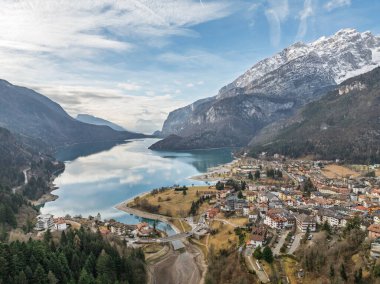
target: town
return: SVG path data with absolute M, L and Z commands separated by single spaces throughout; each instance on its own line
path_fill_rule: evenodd
M 351 228 L 357 229 L 364 233 L 369 246 L 367 255 L 361 255 L 368 265 L 359 271 L 361 278 L 370 267 L 380 268 L 376 261 L 380 256 L 380 181 L 378 177 L 380 170 L 380 165 L 363 166 L 355 165 L 340 165 L 339 161 L 324 161 L 292 160 L 279 155 L 268 157 L 263 153 L 259 159 L 242 157 L 229 164 L 211 170 L 207 173 L 195 178 L 207 182 L 208 186 L 175 186 L 157 189 L 118 206 L 118 209 L 155 221 L 150 223 L 142 222 L 136 225 L 128 225 L 112 220 L 102 220 L 100 214 L 86 218 L 76 217 L 53 218 L 50 214 L 37 216 L 36 230 L 43 232 L 47 230 L 63 231 L 69 227 L 78 228 L 83 227 L 106 236 L 114 236 L 123 240 L 130 246 L 143 248 L 147 258 L 153 262 L 162 259 L 163 246 L 168 251 L 181 253 L 190 243 L 201 251 L 206 260 L 211 250 L 219 251 L 234 248 L 238 249 L 247 270 L 254 274 L 261 283 L 269 283 L 278 278 L 285 283 L 305 283 L 313 270 L 302 265 L 299 255 L 300 251 L 310 250 L 324 242 L 330 247 L 341 242 L 342 234 Z M 169 235 L 156 228 L 156 222 L 166 222 L 174 228 L 175 233 Z

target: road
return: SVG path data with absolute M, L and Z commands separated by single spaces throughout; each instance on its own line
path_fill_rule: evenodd
M 265 272 L 261 266 L 261 268 L 260 270 L 258 264 L 256 260 L 254 260 L 252 256 L 245 256 L 246 259 L 251 267 L 255 272 L 259 279 L 261 283 L 269 283 L 270 281 L 270 280 Z
M 301 240 L 304 235 L 304 233 L 299 233 L 295 235 L 295 238 L 288 252 L 289 254 L 293 254 L 298 248 L 300 244 Z
M 273 253 L 276 257 L 276 255 L 280 255 L 280 250 L 284 243 L 287 235 L 289 233 L 286 231 L 284 231 L 280 237 L 279 241 L 278 242 L 273 250 Z

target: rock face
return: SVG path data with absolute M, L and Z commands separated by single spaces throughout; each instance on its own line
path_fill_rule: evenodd
M 0 127 L 4 127 L 14 133 L 40 140 L 53 147 L 62 146 L 75 143 L 109 141 L 122 141 L 126 139 L 144 137 L 144 135 L 135 133 L 116 131 L 107 126 L 100 126 L 83 123 L 74 119 L 65 112 L 61 106 L 42 95 L 30 89 L 25 88 L 13 85 L 6 81 L 0 79 Z
M 330 89 L 346 79 L 373 69 L 380 64 L 380 38 L 373 35 L 369 32 L 360 33 L 352 29 L 345 29 L 328 38 L 323 37 L 312 43 L 295 43 L 272 57 L 262 60 L 234 81 L 221 89 L 216 96 L 201 100 L 183 108 L 171 112 L 163 125 L 162 136 L 176 135 L 183 139 L 175 139 L 176 145 L 167 141 L 152 145 L 151 149 L 188 149 L 246 145 L 258 132 L 261 128 L 291 116 L 294 112 L 307 103 L 317 100 Z
M 380 67 L 369 72 L 344 81 L 332 91 L 318 101 L 313 102 L 303 107 L 298 114 L 288 120 L 288 125 L 279 131 L 277 135 L 259 143 L 252 142 L 249 148 L 252 155 L 265 152 L 269 155 L 280 153 L 288 156 L 297 157 L 311 155 L 318 159 L 339 159 L 354 163 L 380 163 Z

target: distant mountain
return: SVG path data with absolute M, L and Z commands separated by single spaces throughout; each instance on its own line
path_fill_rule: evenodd
M 61 106 L 44 96 L 30 89 L 13 85 L 6 81 L 0 79 L 0 127 L 4 127 L 15 133 L 36 139 L 40 139 L 45 143 L 54 147 L 67 145 L 76 143 L 110 141 L 122 141 L 126 139 L 145 137 L 144 135 L 125 131 L 124 132 L 116 131 L 107 126 L 90 125 L 76 120 L 67 114 Z
M 292 45 L 275 55 L 259 62 L 233 82 L 222 88 L 216 96 L 201 100 L 183 108 L 178 109 L 170 113 L 163 126 L 162 133 L 164 137 L 171 136 L 165 141 L 160 141 L 150 147 L 153 149 L 182 149 L 205 148 L 232 146 L 245 146 L 264 127 L 286 119 L 294 114 L 299 108 L 308 103 L 317 100 L 329 90 L 333 89 L 337 84 L 350 77 L 369 71 L 380 65 L 380 37 L 375 36 L 368 32 L 360 33 L 352 29 L 345 29 L 328 38 L 323 37 L 314 42 L 307 44 L 298 42 Z M 171 135 L 176 135 L 182 139 L 173 139 Z
M 99 125 L 108 126 L 114 130 L 119 131 L 126 131 L 124 128 L 116 124 L 101 118 L 86 114 L 78 114 L 76 118 L 77 120 L 82 122 L 85 123 L 96 125 Z
M 368 73 L 349 79 L 340 84 L 336 89 L 330 92 L 320 100 L 306 105 L 299 113 L 288 120 L 288 125 L 276 135 L 260 143 L 253 142 L 250 146 L 250 152 L 253 156 L 264 151 L 270 154 L 278 153 L 294 157 L 311 155 L 319 159 L 339 159 L 355 163 L 380 163 L 380 68 L 376 68 Z

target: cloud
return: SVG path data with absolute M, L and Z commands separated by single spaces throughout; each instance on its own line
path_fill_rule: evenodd
M 313 2 L 312 0 L 305 0 L 303 9 L 300 11 L 299 15 L 299 19 L 300 21 L 297 34 L 297 38 L 302 38 L 306 35 L 308 28 L 308 19 L 314 15 L 314 11 Z
M 75 116 L 80 113 L 86 113 L 109 120 L 126 128 L 126 129 L 138 131 L 151 134 L 154 131 L 160 129 L 169 112 L 176 108 L 183 106 L 190 102 L 175 98 L 171 94 L 150 96 L 140 94 L 136 95 L 126 94 L 123 90 L 113 87 L 112 84 L 108 87 L 99 86 L 75 85 L 62 85 L 52 83 L 51 85 L 45 85 L 33 86 L 34 89 L 46 95 L 61 104 L 70 115 Z
M 332 1 L 328 1 L 324 6 L 325 9 L 330 12 L 330 11 L 334 10 L 338 8 L 349 6 L 351 5 L 351 0 L 330 0 Z
M 136 91 L 141 89 L 141 86 L 137 84 L 133 83 L 120 83 L 116 85 L 118 86 L 118 87 L 128 91 Z
M 268 0 L 268 5 L 269 5 L 265 10 L 265 15 L 268 21 L 270 26 L 271 36 L 271 44 L 275 46 L 276 46 L 280 43 L 282 30 L 281 32 L 281 25 L 287 18 L 289 14 L 289 8 L 288 1 L 286 0 Z
M 140 119 L 153 120 L 162 123 L 165 114 L 177 107 L 185 105 L 185 100 L 173 96 L 178 93 L 178 86 L 172 87 L 168 85 L 173 78 L 182 79 L 189 76 L 183 72 L 170 72 L 159 67 L 162 62 L 152 56 L 158 52 L 150 50 L 171 42 L 173 37 L 184 36 L 198 36 L 193 27 L 200 24 L 228 16 L 236 10 L 232 4 L 226 0 L 205 2 L 201 5 L 198 0 L 130 0 L 126 1 L 112 0 L 83 0 L 79 1 L 43 0 L 0 0 L 2 15 L 0 19 L 0 77 L 8 80 L 16 84 L 34 88 L 61 104 L 71 114 L 88 113 L 114 121 L 130 129 L 134 129 L 138 116 L 147 108 L 151 114 L 146 114 Z M 141 81 L 141 78 L 148 78 L 150 82 Z M 186 104 L 191 99 L 187 97 Z

